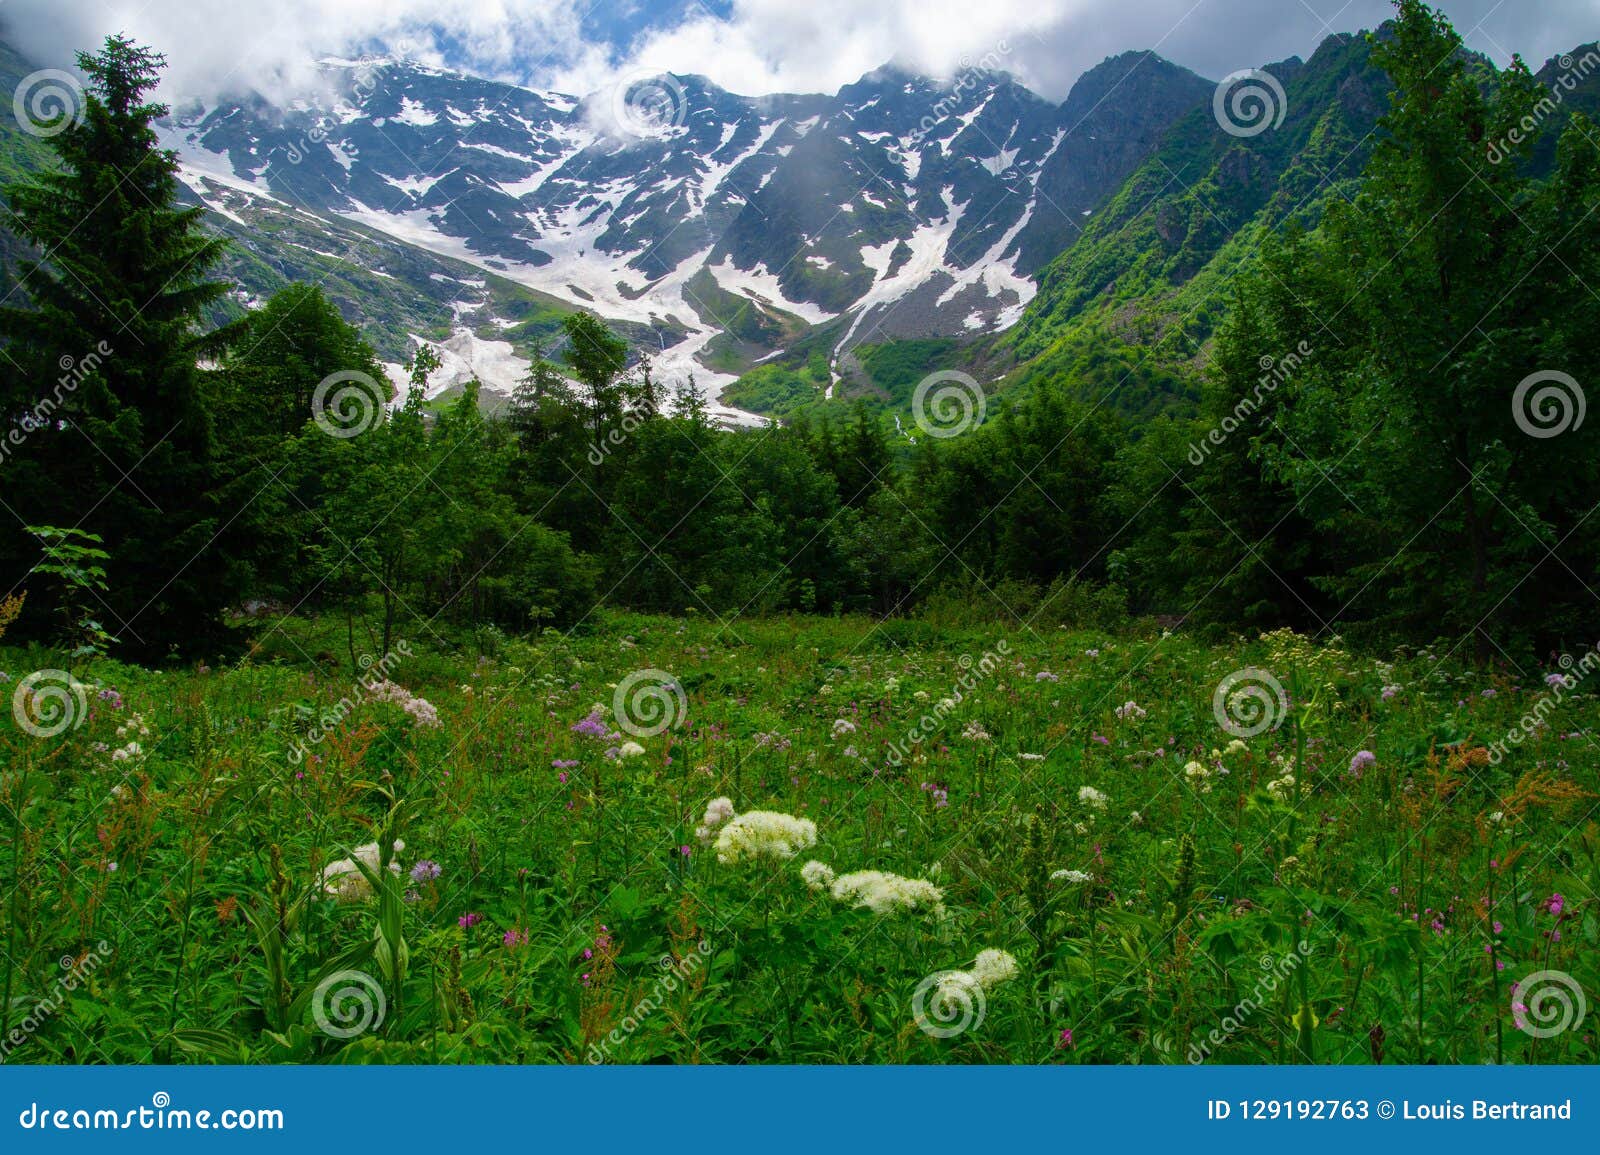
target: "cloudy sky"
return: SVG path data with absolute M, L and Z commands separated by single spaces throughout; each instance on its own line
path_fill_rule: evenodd
M 281 98 L 308 81 L 307 63 L 322 56 L 383 52 L 414 57 L 516 82 L 582 93 L 597 89 L 620 70 L 641 67 L 701 73 L 735 92 L 831 92 L 891 58 L 941 76 L 981 59 L 1009 70 L 1044 96 L 1061 100 L 1077 76 L 1110 54 L 1148 47 L 1213 79 L 1239 69 L 1311 52 L 1328 33 L 1372 28 L 1393 10 L 1386 0 L 256 0 L 0 0 L 0 35 L 44 66 L 68 64 L 71 51 L 122 29 L 168 53 L 171 96 L 257 89 Z M 1503 63 L 1518 51 L 1536 67 L 1548 57 L 1600 36 L 1600 0 L 1444 0 L 1442 6 L 1472 47 Z

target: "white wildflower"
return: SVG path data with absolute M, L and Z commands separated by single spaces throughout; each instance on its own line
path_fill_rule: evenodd
M 1063 869 L 1052 872 L 1050 876 L 1051 880 L 1066 882 L 1075 885 L 1080 885 L 1092 881 L 1092 875 L 1083 871 L 1072 869 Z
M 982 951 L 977 955 L 971 973 L 980 987 L 987 989 L 1012 980 L 1020 971 L 1015 957 L 1007 951 L 991 948 Z
M 360 868 L 360 863 L 376 874 L 380 864 L 380 851 L 376 842 L 356 847 L 352 858 L 337 860 L 324 868 L 321 879 L 321 887 L 324 894 L 341 902 L 356 902 L 371 898 L 373 891 L 367 876 Z M 397 875 L 401 868 L 397 861 L 391 860 L 389 870 Z M 404 842 L 396 839 L 393 850 L 398 853 L 404 849 Z
M 816 860 L 810 860 L 802 867 L 800 873 L 803 880 L 811 891 L 820 891 L 830 886 L 835 878 L 835 871 L 826 864 Z
M 1104 811 L 1107 806 L 1109 799 L 1106 794 L 1091 786 L 1086 785 L 1081 787 L 1077 795 L 1079 802 L 1095 810 Z
M 830 891 L 834 899 L 882 915 L 906 911 L 927 910 L 937 915 L 943 913 L 942 890 L 927 880 L 905 878 L 891 873 L 873 870 L 863 870 L 840 876 L 833 880 Z
M 752 811 L 736 815 L 718 833 L 714 846 L 720 863 L 731 864 L 752 858 L 791 859 L 800 851 L 814 846 L 817 838 L 816 824 L 810 820 L 772 811 Z
M 1184 775 L 1189 781 L 1190 786 L 1202 793 L 1209 793 L 1212 788 L 1211 779 L 1212 771 L 1203 764 L 1197 761 L 1189 761 L 1184 768 Z
M 722 826 L 734 816 L 734 805 L 728 797 L 718 797 L 708 803 L 702 820 L 696 831 L 697 837 L 702 844 L 709 844 Z

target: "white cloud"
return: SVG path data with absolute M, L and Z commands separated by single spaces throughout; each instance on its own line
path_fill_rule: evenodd
M 831 92 L 891 58 L 933 74 L 951 74 L 974 60 L 996 61 L 1046 97 L 1061 100 L 1076 77 L 1105 57 L 1132 49 L 1152 49 L 1209 77 L 1311 51 L 1328 32 L 1373 27 L 1393 12 L 1387 0 L 1137 0 L 734 0 L 725 21 L 694 5 L 682 22 L 643 32 L 620 60 L 605 46 L 585 42 L 581 31 L 591 0 L 80 0 L 8 0 L 0 10 L 0 33 L 45 67 L 69 63 L 72 49 L 95 46 L 109 31 L 124 31 L 168 54 L 171 96 L 256 88 L 278 99 L 310 79 L 309 62 L 321 56 L 380 51 L 454 64 L 480 74 L 585 93 L 602 87 L 619 72 L 640 66 L 703 74 L 734 92 Z M 1543 0 L 1538 6 L 1504 4 L 1502 0 L 1445 0 L 1444 6 L 1472 47 L 1503 62 L 1517 49 L 1535 64 L 1592 37 L 1596 0 Z
M 634 54 L 639 65 L 705 74 L 732 91 L 753 94 L 772 92 L 831 92 L 892 59 L 935 75 L 951 75 L 981 58 L 999 62 L 1000 67 L 1014 70 L 1035 47 L 1042 46 L 1067 23 L 1104 4 L 1102 0 L 879 0 L 866 5 L 857 0 L 735 0 L 730 21 L 715 20 L 709 14 L 645 38 Z
M 311 82 L 313 61 L 324 56 L 382 52 L 440 64 L 448 47 L 452 58 L 485 75 L 511 77 L 532 68 L 569 67 L 587 51 L 578 37 L 582 10 L 576 0 L 268 0 L 144 0 L 102 5 L 96 0 L 13 0 L 0 10 L 4 36 L 40 64 L 58 67 L 70 61 L 72 50 L 97 46 L 109 32 L 124 32 L 166 54 L 169 63 L 165 92 L 173 96 L 256 89 L 278 98 Z

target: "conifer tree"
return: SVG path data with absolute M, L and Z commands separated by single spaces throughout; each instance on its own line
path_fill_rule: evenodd
M 8 188 L 6 225 L 37 254 L 20 271 L 25 302 L 0 307 L 0 337 L 12 362 L 23 370 L 0 395 L 8 415 L 30 410 L 51 381 L 56 406 L 19 449 L 19 468 L 8 471 L 8 499 L 24 521 L 74 527 L 101 535 L 110 556 L 103 610 L 125 653 L 148 658 L 217 645 L 220 610 L 228 588 L 226 554 L 219 539 L 237 513 L 222 508 L 211 399 L 214 383 L 200 361 L 218 350 L 223 335 L 205 324 L 229 286 L 205 278 L 222 254 L 223 242 L 201 231 L 202 208 L 179 205 L 176 156 L 159 147 L 154 124 L 168 109 L 148 99 L 165 59 L 124 36 L 111 36 L 98 54 L 79 53 L 78 65 L 89 80 L 80 117 L 49 139 L 59 165 Z M 13 525 L 0 540 L 0 572 L 8 586 L 25 579 L 38 551 Z

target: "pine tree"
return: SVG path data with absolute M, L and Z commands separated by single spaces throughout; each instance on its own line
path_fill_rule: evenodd
M 6 225 L 39 255 L 22 267 L 21 286 L 30 304 L 0 308 L 0 334 L 6 353 L 23 372 L 0 397 L 10 415 L 36 405 L 39 382 L 57 381 L 50 420 L 37 424 L 18 454 L 27 465 L 12 472 L 8 498 L 24 522 L 80 527 L 103 537 L 110 556 L 103 608 L 126 653 L 147 658 L 217 646 L 228 564 L 222 539 L 234 515 L 221 508 L 211 404 L 214 383 L 199 362 L 217 351 L 222 336 L 204 323 L 229 286 L 204 278 L 222 255 L 223 241 L 201 232 L 202 209 L 177 204 L 176 156 L 159 148 L 154 124 L 168 109 L 146 99 L 165 60 L 124 36 L 112 36 L 99 54 L 79 53 L 78 62 L 89 82 L 81 118 L 50 139 L 59 167 L 8 188 Z M 37 551 L 13 526 L 0 541 L 0 571 L 7 585 L 24 580 Z

